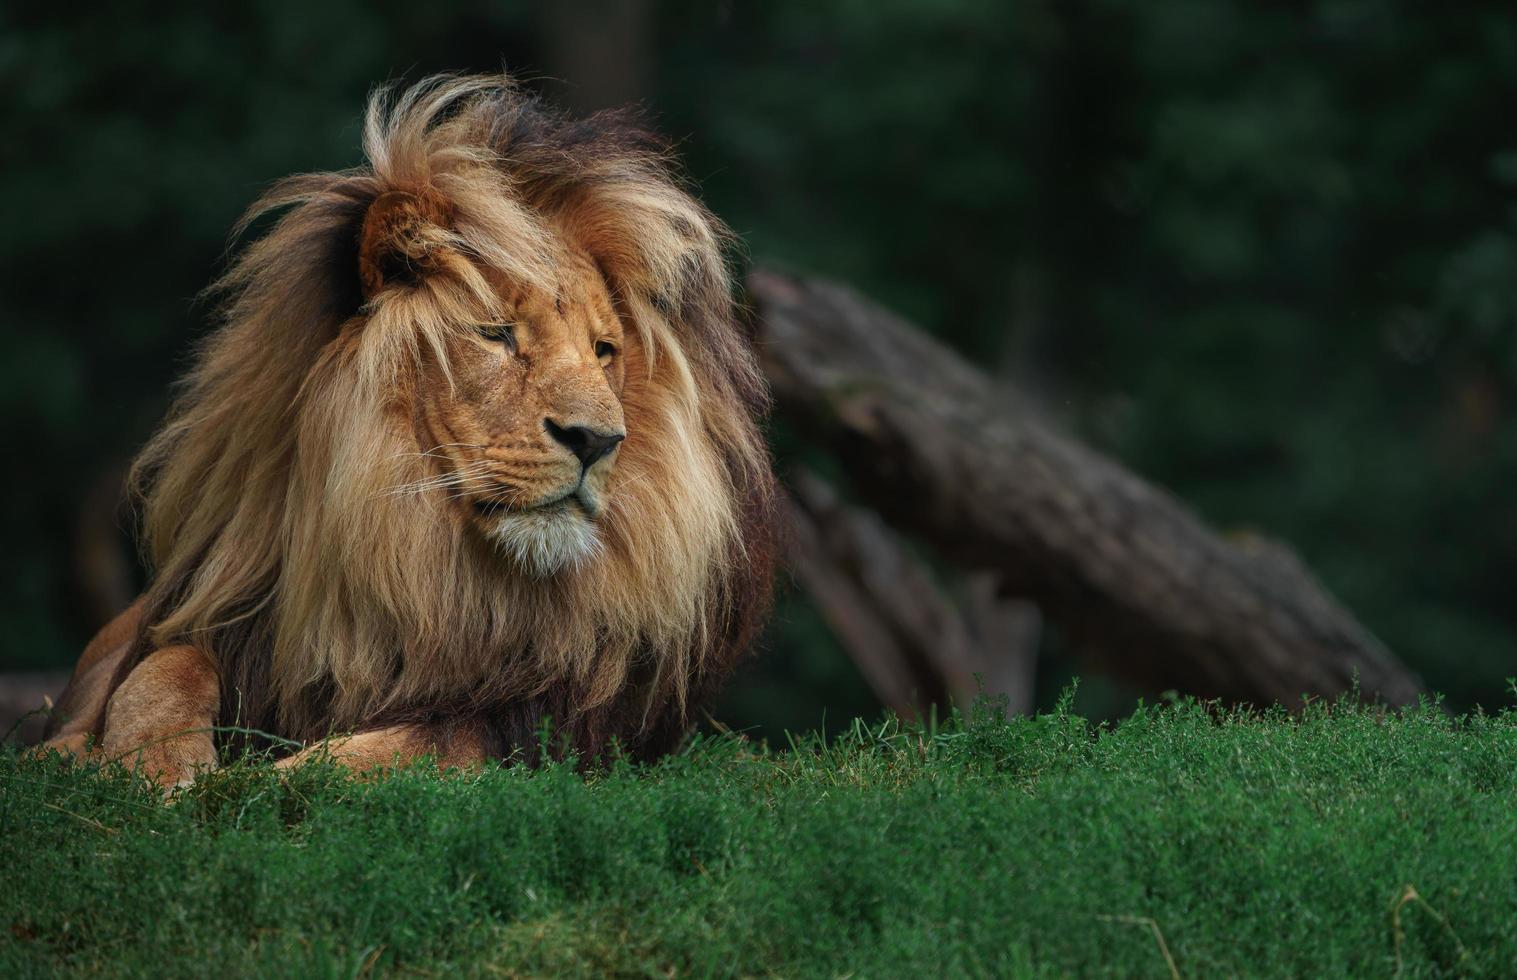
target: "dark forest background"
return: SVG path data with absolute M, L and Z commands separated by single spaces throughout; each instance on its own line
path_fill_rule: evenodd
M 138 575 L 114 500 L 126 462 L 164 413 L 171 383 L 210 318 L 194 297 L 224 264 L 229 226 L 266 183 L 291 172 L 356 165 L 359 111 L 374 84 L 439 71 L 513 69 L 555 100 L 581 110 L 638 101 L 677 146 L 692 179 L 757 261 L 849 281 L 1031 394 L 1047 417 L 1177 494 L 1225 531 L 1261 531 L 1290 541 L 1338 596 L 1454 706 L 1507 704 L 1517 664 L 1517 524 L 1511 509 L 1517 464 L 1517 8 L 1495 3 L 1445 8 L 1370 0 L 1253 4 L 1227 0 L 894 0 L 549 4 L 356 2 L 158 3 L 14 4 L 0 11 L 0 309 L 6 562 L 0 598 L 0 668 L 63 669 Z M 766 648 L 716 713 L 729 724 L 777 732 L 879 711 L 862 681 L 804 601 L 784 600 Z M 1041 695 L 1050 699 L 1070 675 L 1054 636 L 1042 652 Z M 1088 683 L 1086 711 L 1126 711 L 1132 692 Z M 774 433 L 783 462 L 794 442 Z

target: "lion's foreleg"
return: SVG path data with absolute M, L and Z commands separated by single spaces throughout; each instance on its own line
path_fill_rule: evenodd
M 109 699 L 99 753 L 105 758 L 132 766 L 165 790 L 190 782 L 198 771 L 214 768 L 217 763 L 213 732 L 220 701 L 219 676 L 208 658 L 196 647 L 181 645 L 158 649 L 136 666 Z
M 79 758 L 90 758 L 100 748 L 92 736 L 100 731 L 113 683 L 122 662 L 130 653 L 136 633 L 140 627 L 144 601 L 139 599 L 99 631 L 83 652 L 66 687 L 53 710 L 44 742 L 34 750 L 38 755 L 54 750 Z
M 466 768 L 482 764 L 488 756 L 484 740 L 478 733 L 453 728 L 445 732 L 440 726 L 422 723 L 389 726 L 326 739 L 277 762 L 277 768 L 287 769 L 315 759 L 327 758 L 357 772 L 404 766 L 422 757 L 432 757 L 440 768 Z

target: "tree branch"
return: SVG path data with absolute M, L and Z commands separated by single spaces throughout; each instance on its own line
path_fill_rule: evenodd
M 929 705 L 950 699 L 966 708 L 979 692 L 1006 695 L 1009 709 L 1023 713 L 1031 709 L 1039 623 L 1035 611 L 998 597 L 993 583 L 980 575 L 967 583 L 965 602 L 955 603 L 939 586 L 931 572 L 873 512 L 843 502 L 829 485 L 804 469 L 790 477 L 789 517 L 792 527 L 787 558 L 794 575 L 884 705 L 903 716 L 925 713 Z

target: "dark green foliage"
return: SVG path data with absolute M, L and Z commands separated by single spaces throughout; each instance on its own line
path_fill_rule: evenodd
M 651 769 L 618 764 L 585 777 L 565 765 L 441 777 L 424 767 L 363 783 L 318 766 L 281 781 L 269 768 L 247 763 L 203 779 L 170 807 L 125 776 L 0 755 L 0 976 L 57 971 L 141 976 L 344 975 L 372 966 L 433 974 L 901 976 L 1170 975 L 1155 930 L 1184 976 L 1496 976 L 1517 960 L 1517 833 L 1517 717 L 1311 707 L 1300 716 L 1224 714 L 1187 704 L 1138 712 L 1118 725 L 1095 727 L 1063 710 L 1007 723 L 990 705 L 934 731 L 887 723 L 773 752 L 729 736 L 705 741 Z

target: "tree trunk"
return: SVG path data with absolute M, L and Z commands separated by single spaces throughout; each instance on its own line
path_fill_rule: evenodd
M 841 286 L 756 269 L 747 280 L 756 337 L 779 410 L 834 453 L 861 497 L 894 526 L 921 539 L 963 569 L 995 571 L 1003 594 L 1028 597 L 1070 638 L 1077 655 L 1151 691 L 1173 690 L 1227 701 L 1299 705 L 1302 695 L 1331 696 L 1353 689 L 1395 705 L 1411 702 L 1422 692 L 1419 680 L 1331 597 L 1287 548 L 1261 538 L 1222 539 L 1171 496 L 1018 410 L 1013 393 L 994 388 L 980 372 L 918 330 Z

